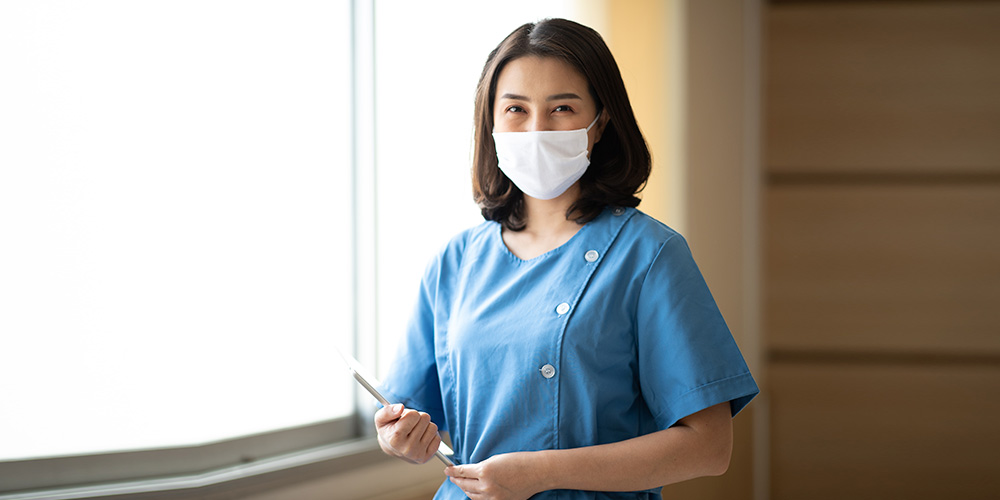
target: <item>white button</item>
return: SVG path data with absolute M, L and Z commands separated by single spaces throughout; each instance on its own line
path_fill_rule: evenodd
M 557 306 L 556 311 L 559 315 L 563 315 L 567 313 L 570 309 L 570 307 L 568 303 L 562 303 Z
M 613 215 L 618 216 L 619 216 L 625 213 L 625 208 L 621 207 L 614 207 L 612 211 Z
M 547 379 L 550 379 L 555 376 L 556 371 L 554 367 L 550 364 L 546 364 L 540 369 L 541 375 Z
M 598 260 L 599 254 L 596 250 L 590 250 L 586 252 L 585 256 L 585 260 L 589 262 L 594 262 Z

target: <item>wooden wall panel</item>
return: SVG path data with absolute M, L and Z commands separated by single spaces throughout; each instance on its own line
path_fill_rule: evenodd
M 797 2 L 770 4 L 765 25 L 765 165 L 764 224 L 765 340 L 768 357 L 766 391 L 770 403 L 771 499 L 1000 498 L 996 451 L 1000 446 L 1000 197 L 1000 1 L 943 1 Z
M 885 351 L 951 353 L 1000 354 L 1000 182 L 981 185 L 837 185 L 771 185 L 766 196 L 766 281 L 765 318 L 768 347 L 773 350 Z
M 996 450 L 1000 448 L 1000 427 L 996 421 L 1000 410 L 1000 367 L 993 365 L 897 366 L 813 366 L 782 363 L 771 368 L 772 500 L 875 499 L 904 498 L 912 500 L 953 498 L 967 500 L 1000 498 L 1000 480 Z
M 808 2 L 770 6 L 765 41 L 766 166 L 773 172 L 846 171 L 929 171 L 1000 172 L 1000 2 Z

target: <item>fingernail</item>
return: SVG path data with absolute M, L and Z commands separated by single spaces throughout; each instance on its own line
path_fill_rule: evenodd
M 401 412 L 403 408 L 403 404 L 395 404 L 391 406 L 391 410 L 393 414 L 397 414 Z

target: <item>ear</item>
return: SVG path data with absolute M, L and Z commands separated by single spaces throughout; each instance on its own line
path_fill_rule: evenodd
M 599 142 L 604 132 L 606 127 L 610 120 L 610 116 L 606 109 L 602 109 L 601 114 L 598 118 L 597 123 L 595 124 L 593 129 L 595 132 L 594 144 Z

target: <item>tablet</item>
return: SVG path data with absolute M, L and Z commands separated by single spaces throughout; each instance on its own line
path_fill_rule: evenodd
M 336 349 L 338 353 L 344 361 L 355 380 L 371 394 L 378 402 L 384 406 L 388 406 L 392 404 L 377 390 L 378 381 L 374 378 L 367 375 L 367 373 L 356 359 L 340 350 Z M 438 450 L 435 452 L 435 456 L 448 466 L 452 466 L 456 464 L 447 456 L 455 454 L 442 440 Z

